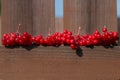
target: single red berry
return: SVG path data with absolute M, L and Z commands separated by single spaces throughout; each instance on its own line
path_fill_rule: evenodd
M 105 32 L 107 32 L 107 28 L 105 26 L 102 31 Z
M 70 39 L 67 39 L 66 42 L 68 44 L 70 44 Z
M 74 38 L 73 40 L 72 38 L 70 41 L 70 44 L 74 44 L 75 42 Z
M 68 32 L 68 30 L 64 30 L 63 33 L 67 34 Z
M 78 49 L 76 48 L 78 47 L 74 44 L 71 44 L 70 47 L 74 50 Z
M 97 29 L 94 34 L 99 34 L 99 31 Z
M 68 35 L 72 35 L 72 32 L 68 31 Z
M 86 41 L 87 45 L 91 45 L 91 42 L 88 40 Z

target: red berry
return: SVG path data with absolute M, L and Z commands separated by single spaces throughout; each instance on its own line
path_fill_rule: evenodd
M 107 32 L 107 28 L 105 26 L 102 31 L 105 32 Z
M 95 46 L 96 45 L 98 44 L 98 40 L 94 40 L 93 42 Z
M 75 44 L 71 44 L 70 47 L 75 50 L 77 49 L 77 46 Z
M 56 32 L 55 35 L 58 35 L 59 33 L 60 32 Z
M 15 42 L 18 44 L 19 43 L 19 39 L 17 38 L 16 37 Z
M 63 33 L 67 34 L 68 32 L 68 30 L 64 30 Z
M 23 35 L 28 36 L 30 34 L 28 32 L 24 32 Z
M 88 40 L 86 41 L 87 45 L 91 45 L 91 42 Z
M 44 44 L 44 40 L 42 39 L 40 39 L 40 44 L 43 45 Z
M 82 45 L 84 46 L 88 45 L 87 44 L 85 40 L 82 40 Z
M 97 29 L 94 34 L 99 34 L 99 31 Z
M 3 36 L 4 37 L 8 36 L 8 34 L 4 33 Z
M 72 38 L 70 41 L 70 44 L 74 44 L 75 42 L 74 38 L 73 40 Z
M 83 42 L 81 41 L 79 41 L 79 46 L 83 46 Z
M 118 37 L 118 32 L 113 32 L 113 36 L 115 37 Z
M 70 39 L 67 39 L 66 42 L 68 44 L 70 44 Z
M 71 33 L 69 30 L 68 35 L 72 35 L 72 31 Z
M 66 38 L 62 37 L 62 41 L 65 42 L 66 42 Z

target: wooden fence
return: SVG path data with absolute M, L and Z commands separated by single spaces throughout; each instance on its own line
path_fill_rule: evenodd
M 6 32 L 8 33 L 14 31 L 16 31 L 18 24 L 19 24 L 23 25 L 21 27 L 21 32 L 27 31 L 32 34 L 36 35 L 40 34 L 47 35 L 48 29 L 49 28 L 51 28 L 54 33 L 55 19 L 54 4 L 54 0 L 48 0 L 50 1 L 46 0 L 2 0 L 2 34 Z
M 77 52 L 73 50 L 68 47 L 61 47 L 57 48 L 53 47 L 41 47 L 35 48 L 29 51 L 25 49 L 21 48 L 12 49 L 8 49 L 1 47 L 0 48 L 0 80 L 120 80 L 120 49 L 119 47 L 111 48 L 105 49 L 107 48 L 100 47 L 96 47 L 93 49 L 88 48 L 84 47 L 81 47 L 81 52 L 78 56 L 76 53 Z
M 73 0 L 75 1 L 71 0 L 64 0 L 64 27 L 69 29 L 75 32 L 77 31 L 77 27 L 80 26 L 82 27 L 82 31 L 83 35 L 85 33 L 92 33 L 96 29 L 101 30 L 105 24 L 109 30 L 115 30 L 116 32 L 117 28 L 117 18 L 116 3 L 117 3 L 116 0 Z
M 21 48 L 7 49 L 2 46 L 1 48 L 0 46 L 0 80 L 120 80 L 120 47 L 118 46 L 113 48 L 95 47 L 91 49 L 92 48 L 81 47 L 80 51 L 76 52 L 77 51 L 73 50 L 66 46 L 56 47 L 33 47 Z M 117 25 L 116 0 L 64 0 L 64 15 L 63 20 L 59 18 L 58 20 L 55 16 L 55 7 L 54 5 L 55 1 L 53 0 L 2 0 L 2 24 L 1 28 L 2 34 L 4 33 L 15 32 L 19 23 L 21 24 L 21 32 L 27 31 L 33 35 L 37 35 L 41 34 L 45 36 L 48 34 L 48 29 L 50 28 L 52 33 L 53 32 L 58 31 L 63 31 L 63 29 L 67 29 L 73 31 L 71 32 L 76 33 L 78 26 L 81 26 L 82 28 L 81 34 L 90 33 L 91 33 L 96 29 L 101 30 L 104 25 L 106 25 L 109 30 L 117 31 L 120 30 Z
M 55 26 L 55 1 L 53 0 L 2 0 L 2 34 L 4 33 L 8 33 L 16 30 L 19 23 L 22 24 L 21 28 L 21 32 L 27 31 L 34 35 L 43 34 L 43 35 L 47 35 L 49 27 L 51 29 L 51 33 L 52 32 L 58 31 L 60 26 L 56 27 Z M 87 33 L 91 33 L 96 29 L 101 30 L 101 27 L 102 29 L 105 24 L 109 30 L 117 31 L 118 30 L 117 25 L 117 21 L 116 0 L 73 0 L 64 0 L 64 17 L 63 24 L 64 26 L 61 25 L 60 31 L 64 29 L 67 29 L 73 31 L 75 34 L 77 31 L 78 26 L 81 26 L 82 28 L 81 34 Z

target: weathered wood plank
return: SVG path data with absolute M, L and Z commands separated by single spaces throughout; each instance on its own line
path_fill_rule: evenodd
M 105 24 L 106 26 L 107 27 L 109 31 L 118 31 L 117 16 L 117 0 L 91 0 L 91 5 L 92 3 L 91 7 L 92 5 L 91 10 L 92 8 L 91 14 L 92 12 L 91 19 L 92 24 L 91 27 L 91 32 L 95 30 L 95 29 L 102 30 L 102 29 L 104 26 Z M 94 27 L 96 28 L 93 28 Z
M 32 30 L 33 32 L 32 28 L 33 24 L 31 23 L 33 23 L 32 16 L 33 15 L 32 12 L 32 0 L 2 0 L 2 26 L 1 28 L 2 34 L 5 33 L 15 32 L 17 29 L 18 24 L 21 24 L 21 32 L 27 31 L 32 34 Z
M 67 29 L 73 32 L 73 33 L 77 33 L 77 30 L 80 25 L 82 29 L 81 30 L 81 34 L 89 33 L 88 32 L 88 30 L 87 30 L 90 24 L 90 11 L 89 13 L 90 7 L 90 0 L 73 0 L 75 1 L 71 0 L 64 0 L 64 29 Z
M 9 49 L 5 49 L 4 47 L 0 47 L 0 79 L 3 80 L 69 80 L 93 80 L 119 80 L 120 78 L 120 47 L 118 47 L 106 49 L 102 47 L 96 47 L 93 49 L 82 47 L 81 48 L 83 52 L 83 56 L 81 57 L 80 57 L 77 55 L 76 55 L 75 51 L 69 48 L 70 47 L 64 47 L 62 46 L 58 48 L 52 47 L 40 47 L 33 49 L 29 51 L 25 49 L 21 48 Z
M 71 0 L 64 0 L 64 29 L 68 29 L 74 32 L 74 33 L 78 31 L 77 30 L 78 26 L 81 26 L 82 28 L 81 33 L 83 34 L 88 33 L 92 33 L 97 29 L 101 31 L 104 26 L 105 25 L 106 25 L 109 31 L 116 31 L 118 30 L 117 21 L 117 5 L 116 7 L 117 3 L 116 0 L 73 0 L 75 1 Z
M 55 31 L 58 32 L 63 32 L 63 17 L 56 17 L 55 20 Z
M 55 1 L 53 0 L 33 0 L 33 34 L 36 35 L 41 34 L 45 36 L 48 34 L 48 31 L 50 27 L 51 33 L 55 32 L 55 8 L 54 4 L 55 6 Z

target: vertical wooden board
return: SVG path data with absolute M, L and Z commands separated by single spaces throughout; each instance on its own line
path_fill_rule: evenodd
M 96 18 L 95 20 L 96 16 L 96 8 L 97 10 L 96 4 L 96 0 L 90 0 L 90 24 L 88 28 L 89 29 L 89 33 L 93 33 L 97 28 L 98 27 L 94 25 L 96 25 Z
M 15 32 L 17 29 L 18 24 L 21 24 L 21 32 L 27 31 L 31 33 L 32 33 L 32 24 L 33 26 L 32 21 L 32 0 L 2 0 L 2 34 L 4 33 Z
M 2 39 L 1 30 L 1 15 L 0 18 L 0 46 L 1 44 L 1 37 Z
M 73 0 L 75 1 L 71 0 L 64 0 L 64 29 L 66 29 L 70 30 L 74 33 L 76 33 L 79 26 L 81 26 L 82 30 L 81 28 L 81 32 L 82 34 L 87 33 L 85 32 L 89 30 L 88 29 L 90 22 L 90 15 L 89 10 L 90 4 L 89 0 Z
M 48 34 L 48 33 L 49 27 L 52 33 L 55 31 L 55 5 L 54 7 L 55 3 L 54 5 L 54 0 L 33 0 L 33 34 L 36 35 L 41 34 L 45 36 Z
M 120 38 L 120 18 L 116 19 L 118 20 L 118 26 L 119 38 Z M 120 44 L 120 39 L 119 40 L 119 46 Z
M 55 31 L 58 32 L 63 32 L 63 23 L 64 25 L 63 21 L 63 17 L 56 17 L 55 20 Z
M 116 5 L 117 7 L 116 2 L 117 4 L 116 0 L 94 0 L 96 1 L 92 0 L 91 4 L 95 4 L 91 6 L 92 11 L 90 12 L 92 12 L 91 21 L 92 25 L 90 26 L 92 26 L 99 30 L 102 30 L 103 26 L 106 25 L 109 31 L 117 31 L 117 10 L 116 12 L 117 8 Z
M 110 26 L 110 30 L 117 31 L 118 31 L 118 27 L 117 16 L 117 0 L 112 1 L 114 0 L 110 0 L 110 3 L 108 4 L 113 4 L 113 6 L 109 5 L 110 12 L 108 12 L 112 14 L 108 15 L 113 17 L 111 18 L 110 16 L 109 19 L 111 24 L 109 24 Z

